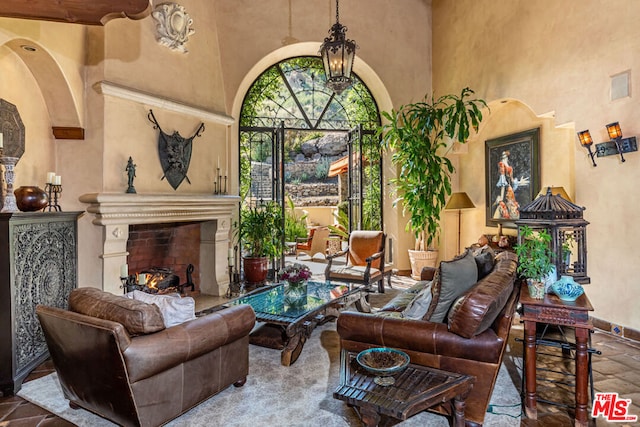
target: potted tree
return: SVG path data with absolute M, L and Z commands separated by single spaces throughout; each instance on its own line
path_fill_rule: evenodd
M 243 250 L 243 266 L 246 281 L 250 284 L 263 283 L 267 277 L 269 260 L 279 258 L 283 251 L 283 222 L 281 206 L 274 202 L 268 202 L 264 205 L 253 207 L 249 206 L 242 209 L 240 215 L 239 237 Z
M 481 108 L 487 106 L 484 100 L 473 98 L 474 91 L 466 87 L 459 95 L 445 95 L 438 98 L 428 96 L 421 102 L 404 105 L 390 112 L 382 112 L 383 117 L 389 122 L 379 127 L 378 131 L 382 136 L 382 147 L 393 152 L 391 159 L 392 163 L 399 168 L 398 177 L 391 180 L 395 187 L 398 196 L 394 204 L 400 201 L 404 211 L 410 214 L 407 231 L 412 230 L 416 239 L 414 251 L 409 251 L 413 275 L 419 277 L 423 265 L 435 265 L 438 253 L 432 246 L 438 232 L 441 212 L 451 191 L 450 175 L 454 172 L 453 164 L 445 155 L 446 137 L 463 144 L 469 137 L 471 127 L 476 131 L 482 119 Z M 417 259 L 430 260 L 420 263 Z
M 550 248 L 551 237 L 547 230 L 543 230 L 536 232 L 531 228 L 525 225 L 520 228 L 520 243 L 513 248 L 518 257 L 518 266 L 517 270 L 527 281 L 530 296 L 537 299 L 543 299 L 545 292 L 545 278 L 552 270 L 554 266 L 552 259 L 552 252 Z

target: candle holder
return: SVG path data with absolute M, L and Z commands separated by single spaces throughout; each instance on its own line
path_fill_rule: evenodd
M 220 173 L 220 169 L 218 166 L 217 171 L 217 177 L 215 182 L 214 180 L 214 194 L 217 195 L 226 195 L 227 193 L 227 176 L 223 177 Z M 224 187 L 222 182 L 224 179 Z
M 14 193 L 13 184 L 14 186 L 15 174 L 14 169 L 17 162 L 18 162 L 19 158 L 15 157 L 5 157 L 4 155 L 0 155 L 0 163 L 4 166 L 5 170 L 4 175 L 4 179 L 7 184 L 7 191 L 1 212 L 18 212 L 18 208 L 16 203 L 16 199 Z
M 46 183 L 45 188 L 46 193 L 47 191 L 49 203 L 48 204 L 48 211 L 51 212 L 52 210 L 60 212 L 62 211 L 60 206 L 58 202 L 59 195 L 62 191 L 62 186 L 60 185 L 50 183 Z

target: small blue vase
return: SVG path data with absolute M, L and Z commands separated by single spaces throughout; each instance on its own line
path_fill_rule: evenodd
M 568 301 L 574 301 L 580 296 L 584 293 L 583 287 L 579 284 L 575 282 L 572 276 L 567 276 L 563 275 L 560 279 L 553 284 L 551 288 L 554 294 L 556 294 L 561 300 Z

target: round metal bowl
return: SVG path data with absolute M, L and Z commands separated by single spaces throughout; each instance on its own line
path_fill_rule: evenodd
M 390 376 L 400 372 L 406 368 L 410 362 L 410 358 L 405 352 L 391 348 L 370 348 L 359 353 L 356 358 L 357 363 L 370 373 L 380 377 Z

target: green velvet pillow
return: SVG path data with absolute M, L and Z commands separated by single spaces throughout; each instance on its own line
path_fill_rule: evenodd
M 429 319 L 431 322 L 442 323 L 445 319 L 448 312 L 454 301 L 461 295 L 469 289 L 477 282 L 478 274 L 478 268 L 475 259 L 471 251 L 466 251 L 464 254 L 450 261 L 441 261 L 439 271 L 438 289 L 434 289 L 433 298 L 429 312 L 431 312 Z

